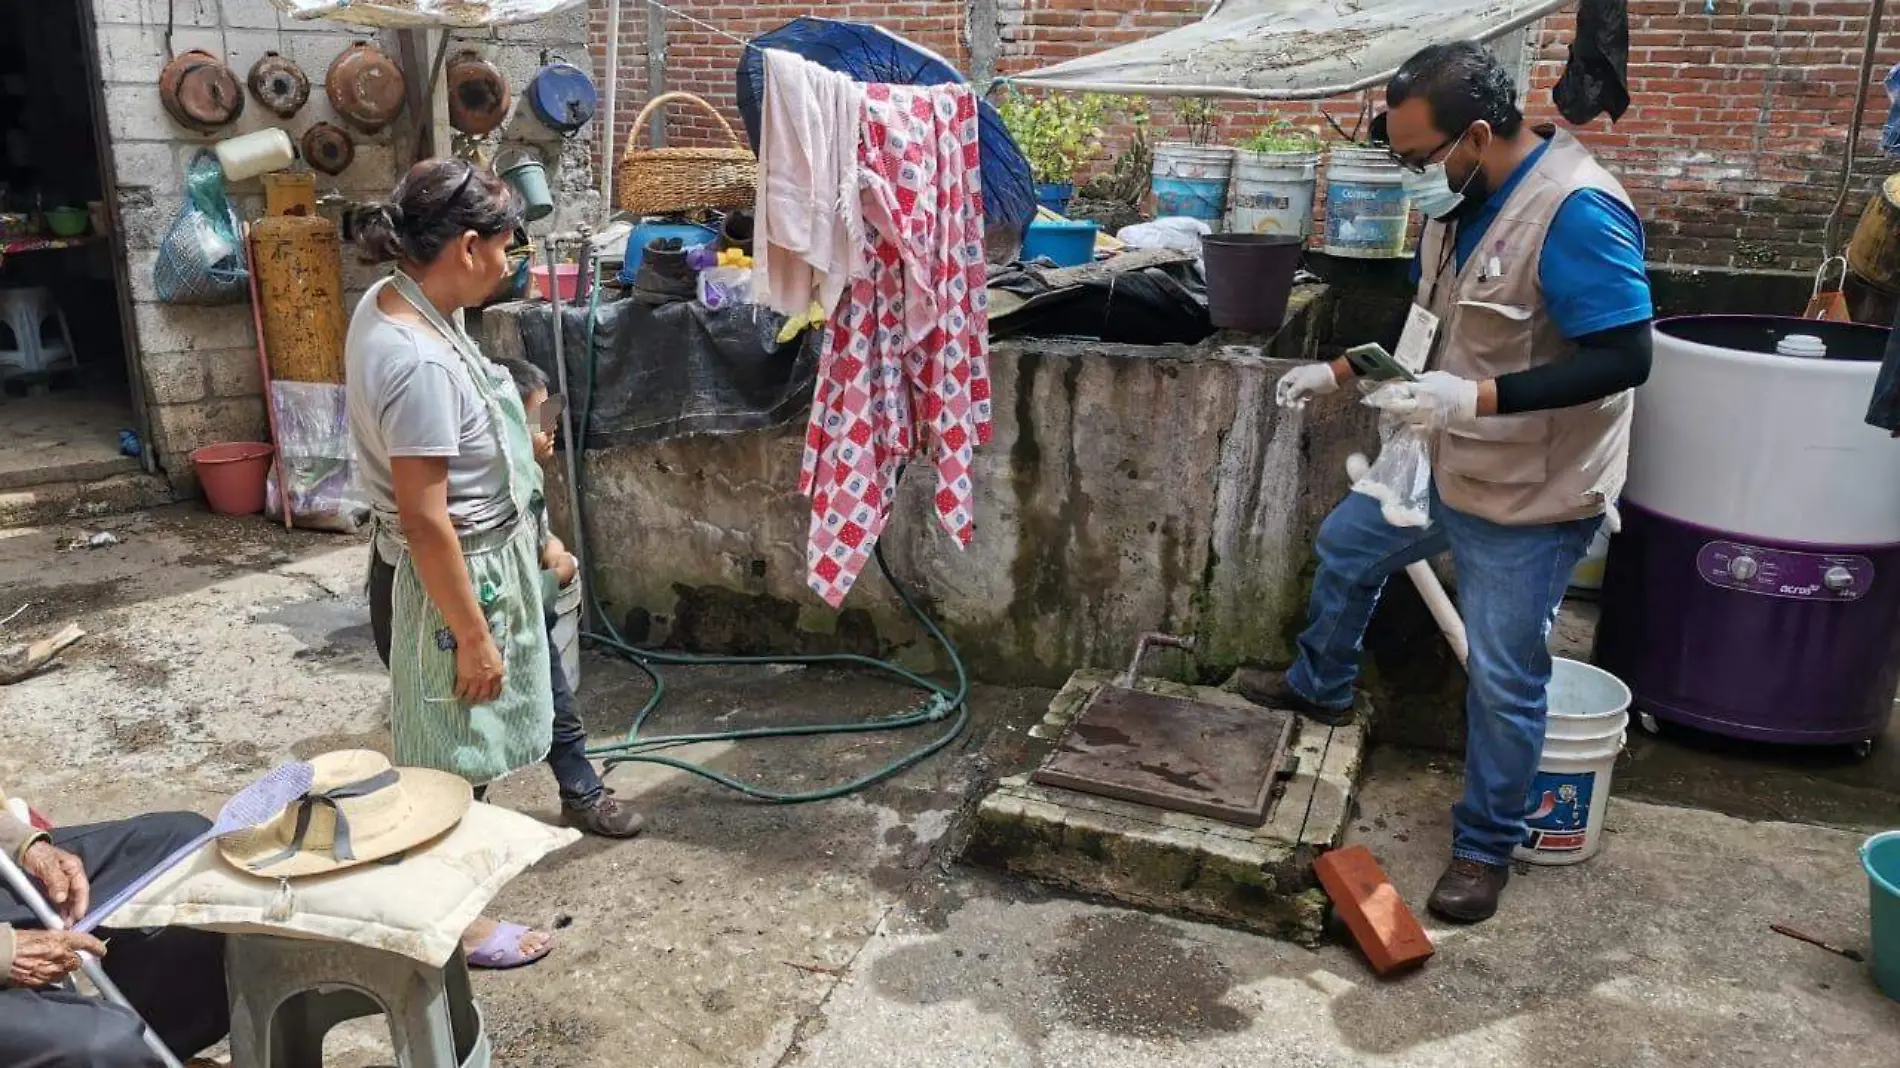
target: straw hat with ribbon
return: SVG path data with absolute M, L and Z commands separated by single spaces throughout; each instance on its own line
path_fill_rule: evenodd
M 383 754 L 361 750 L 326 753 L 312 759 L 313 778 L 310 791 L 260 826 L 220 837 L 218 848 L 227 861 L 252 874 L 274 878 L 289 878 L 324 874 L 391 857 L 434 840 L 457 825 L 472 803 L 472 788 L 460 776 L 427 769 L 393 767 Z

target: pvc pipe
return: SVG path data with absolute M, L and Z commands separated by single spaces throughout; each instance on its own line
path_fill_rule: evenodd
M 615 163 L 614 157 L 615 139 L 617 73 L 619 62 L 619 31 L 622 0 L 607 0 L 607 46 L 605 60 L 606 81 L 602 111 L 604 117 L 600 157 L 601 165 L 600 187 L 601 205 L 598 217 L 605 220 L 612 215 Z
M 97 958 L 83 952 L 78 954 L 83 972 L 105 999 L 130 1011 L 141 1026 L 141 1038 L 167 1068 L 182 1068 L 181 1064 L 107 975 Z M 23 871 L 4 850 L 0 850 L 0 873 L 15 896 L 29 907 L 46 931 L 64 931 L 65 925 Z
M 1406 566 L 1405 570 L 1430 611 L 1432 616 L 1461 665 L 1466 665 L 1468 660 L 1468 640 L 1462 619 L 1428 561 L 1418 561 Z M 1370 463 L 1363 454 L 1354 453 L 1347 459 L 1346 468 L 1349 477 L 1354 483 L 1363 478 L 1369 469 Z

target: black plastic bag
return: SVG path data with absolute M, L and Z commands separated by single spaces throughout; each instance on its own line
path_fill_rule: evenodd
M 1567 121 L 1578 126 L 1589 122 L 1600 114 L 1608 113 L 1613 123 L 1627 111 L 1630 103 L 1627 81 L 1629 42 L 1629 14 L 1626 0 L 1581 0 L 1577 18 L 1576 36 L 1571 45 L 1568 65 L 1552 92 L 1553 102 Z

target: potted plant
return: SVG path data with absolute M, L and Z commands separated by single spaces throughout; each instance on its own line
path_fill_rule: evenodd
M 1228 229 L 1234 232 L 1304 237 L 1310 232 L 1320 139 L 1317 129 L 1298 127 L 1284 118 L 1274 117 L 1260 130 L 1240 143 L 1230 187 Z
M 1157 216 L 1194 218 L 1217 227 L 1225 213 L 1235 150 L 1216 143 L 1222 104 L 1206 97 L 1179 97 L 1170 105 L 1176 122 L 1187 134 L 1186 142 L 1164 142 L 1155 147 L 1151 183 Z
M 1097 154 L 1103 134 L 1101 126 L 1114 101 L 1106 96 L 1052 94 L 1036 97 L 1014 94 L 1001 104 L 999 111 L 1008 131 L 1028 160 L 1039 204 L 1059 213 L 1065 213 L 1074 194 L 1075 178 L 1080 167 Z
M 1240 151 L 1258 154 L 1318 153 L 1321 142 L 1318 130 L 1311 128 L 1297 126 L 1285 118 L 1275 117 L 1263 128 L 1239 144 Z

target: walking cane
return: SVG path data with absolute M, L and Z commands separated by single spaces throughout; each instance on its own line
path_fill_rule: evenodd
M 114 984 L 96 958 L 84 952 L 79 954 L 82 970 L 101 995 L 109 1001 L 130 1011 L 139 1022 L 144 1041 L 167 1068 L 183 1068 L 180 1062 Z M 62 921 L 22 870 L 4 850 L 0 850 L 0 874 L 14 894 L 32 910 L 46 930 L 57 931 L 66 929 Z

